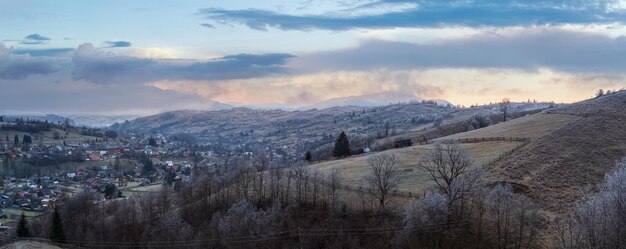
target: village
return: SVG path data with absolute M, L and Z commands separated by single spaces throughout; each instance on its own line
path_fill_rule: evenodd
M 72 138 L 71 129 L 52 142 L 47 139 L 37 143 L 38 133 L 27 133 L 19 134 L 3 129 L 6 135 L 0 141 L 0 168 L 3 172 L 0 182 L 0 231 L 5 231 L 14 224 L 21 214 L 33 217 L 50 211 L 65 200 L 83 192 L 93 193 L 96 197 L 94 204 L 117 198 L 127 198 L 142 193 L 158 191 L 164 187 L 177 189 L 183 184 L 190 181 L 193 166 L 201 163 L 207 167 L 216 163 L 203 157 L 215 153 L 196 153 L 191 151 L 187 145 L 170 137 L 159 134 L 144 136 L 132 134 L 101 138 L 84 136 L 82 142 Z

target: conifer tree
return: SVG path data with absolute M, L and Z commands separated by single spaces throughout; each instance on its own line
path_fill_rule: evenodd
M 25 144 L 32 144 L 32 137 L 29 135 L 24 134 L 23 136 L 22 143 Z
M 22 212 L 20 219 L 17 225 L 16 232 L 18 237 L 30 237 L 31 235 L 29 230 L 29 226 L 28 222 L 24 213 Z
M 307 151 L 305 154 L 305 159 L 307 162 L 311 162 L 312 160 L 312 155 L 310 151 Z
M 65 236 L 62 222 L 60 213 L 59 212 L 57 207 L 55 207 L 52 216 L 51 231 L 50 238 L 53 242 L 60 243 L 65 243 Z
M 338 138 L 336 139 L 335 146 L 333 152 L 333 156 L 336 157 L 341 157 L 348 156 L 350 155 L 350 151 L 348 138 L 346 134 L 342 131 Z
M 149 140 L 148 144 L 151 146 L 156 147 L 157 145 L 156 140 L 152 137 L 150 137 Z

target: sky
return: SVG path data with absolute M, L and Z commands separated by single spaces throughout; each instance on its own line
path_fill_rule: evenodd
M 597 89 L 620 89 L 626 86 L 626 0 L 481 0 L 374 0 L 194 1 L 135 0 L 131 1 L 0 0 L 0 112 L 117 115 L 145 115 L 180 109 L 213 109 L 228 106 L 247 106 L 263 108 L 307 108 L 338 99 L 369 100 L 391 103 L 416 99 L 443 99 L 459 106 L 496 102 L 505 97 L 518 101 L 533 99 L 540 101 L 573 102 L 591 97 Z

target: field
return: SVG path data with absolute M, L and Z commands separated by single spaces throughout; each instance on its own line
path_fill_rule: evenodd
M 66 134 L 65 131 L 53 128 L 49 131 L 31 134 L 33 144 L 53 145 L 62 144 L 64 140 L 68 143 L 75 142 L 84 142 L 87 140 L 95 140 L 95 137 L 81 135 L 76 133 L 70 132 Z M 20 143 L 22 141 L 24 134 L 29 135 L 29 133 L 17 131 L 7 130 L 0 130 L 0 139 L 6 139 L 7 135 L 11 142 L 13 140 L 15 135 L 18 135 Z M 59 139 L 54 139 L 54 135 L 55 131 L 59 133 L 61 138 Z
M 139 182 L 129 182 L 127 186 L 125 187 L 121 187 L 120 190 L 121 190 L 124 197 L 130 197 L 143 194 L 143 193 L 152 192 L 157 192 L 163 188 L 162 184 L 160 182 L 154 183 L 145 186 L 141 186 L 140 187 Z
M 30 218 L 38 216 L 42 213 L 40 212 L 33 211 L 29 211 L 13 208 L 4 208 L 2 209 L 7 216 L 8 217 L 0 219 L 0 224 L 12 226 L 11 224 L 16 224 L 20 217 L 23 212 L 26 217 Z
M 404 173 L 403 178 L 400 183 L 399 190 L 414 193 L 419 195 L 433 185 L 426 173 L 417 167 L 417 158 L 425 154 L 428 150 L 432 149 L 433 145 L 417 145 L 411 147 L 396 149 L 391 151 L 367 154 L 368 155 L 355 156 L 340 160 L 329 161 L 316 164 L 309 166 L 325 173 L 329 172 L 334 168 L 338 168 L 342 178 L 342 184 L 358 187 L 363 185 L 361 179 L 368 173 L 368 166 L 367 159 L 381 153 L 391 153 L 396 155 L 399 161 L 400 170 Z M 464 144 L 465 148 L 471 153 L 475 160 L 475 165 L 483 165 L 501 154 L 518 146 L 520 142 L 494 141 L 487 142 Z
M 546 135 L 568 123 L 582 118 L 578 116 L 565 114 L 548 114 L 540 113 L 538 114 L 530 115 L 481 129 L 459 133 L 437 139 L 438 140 L 491 137 L 515 137 L 536 139 Z M 433 145 L 416 145 L 411 147 L 389 150 L 381 153 L 393 153 L 399 158 L 400 168 L 404 175 L 398 190 L 419 194 L 430 188 L 433 184 L 426 173 L 417 166 L 417 158 L 425 154 L 428 150 L 432 149 Z M 365 155 L 355 156 L 340 160 L 322 162 L 310 166 L 323 172 L 329 172 L 334 168 L 338 168 L 342 178 L 342 184 L 357 187 L 364 185 L 361 179 L 368 173 L 368 166 L 367 159 L 379 153 L 373 153 Z M 487 141 L 483 142 L 462 144 L 475 159 L 475 165 L 483 165 L 520 146 L 522 142 L 504 141 Z M 486 172 L 492 168 L 485 168 Z
M 0 247 L 0 249 L 59 249 L 62 247 L 58 247 L 47 243 L 42 242 L 30 241 L 24 240 L 26 241 L 18 241 L 11 244 Z
M 442 138 L 441 139 L 477 138 L 486 137 L 506 137 L 537 138 L 547 134 L 561 127 L 565 124 L 582 118 L 579 116 L 563 114 L 548 114 L 540 113 L 538 114 L 530 115 L 484 128 L 466 132 L 456 134 Z
M 30 211 L 23 210 L 14 208 L 3 208 L 5 209 L 1 209 L 7 214 L 7 216 L 11 217 L 12 216 L 17 217 L 21 215 L 23 213 L 28 217 L 32 217 L 37 216 L 41 214 L 40 212 Z

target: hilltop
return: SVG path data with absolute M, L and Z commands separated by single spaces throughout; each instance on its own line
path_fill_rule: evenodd
M 464 131 L 466 127 L 466 121 L 475 115 L 492 117 L 498 123 L 498 113 L 496 105 L 490 105 L 467 108 L 455 108 L 450 105 L 442 106 L 433 101 L 403 103 L 373 107 L 344 106 L 300 111 L 270 110 L 258 110 L 246 108 L 235 108 L 227 110 L 209 111 L 175 111 L 140 118 L 111 126 L 111 128 L 121 131 L 128 131 L 141 133 L 186 134 L 192 135 L 198 142 L 207 146 L 216 151 L 249 150 L 254 147 L 279 149 L 289 156 L 296 156 L 307 150 L 313 151 L 320 157 L 327 155 L 338 133 L 345 131 L 348 135 L 354 151 L 367 146 L 375 150 L 393 148 L 393 142 L 398 139 L 410 139 L 417 140 L 423 137 L 434 138 Z M 549 103 L 514 104 L 514 111 L 530 111 L 549 107 Z M 432 127 L 441 128 L 433 131 Z

